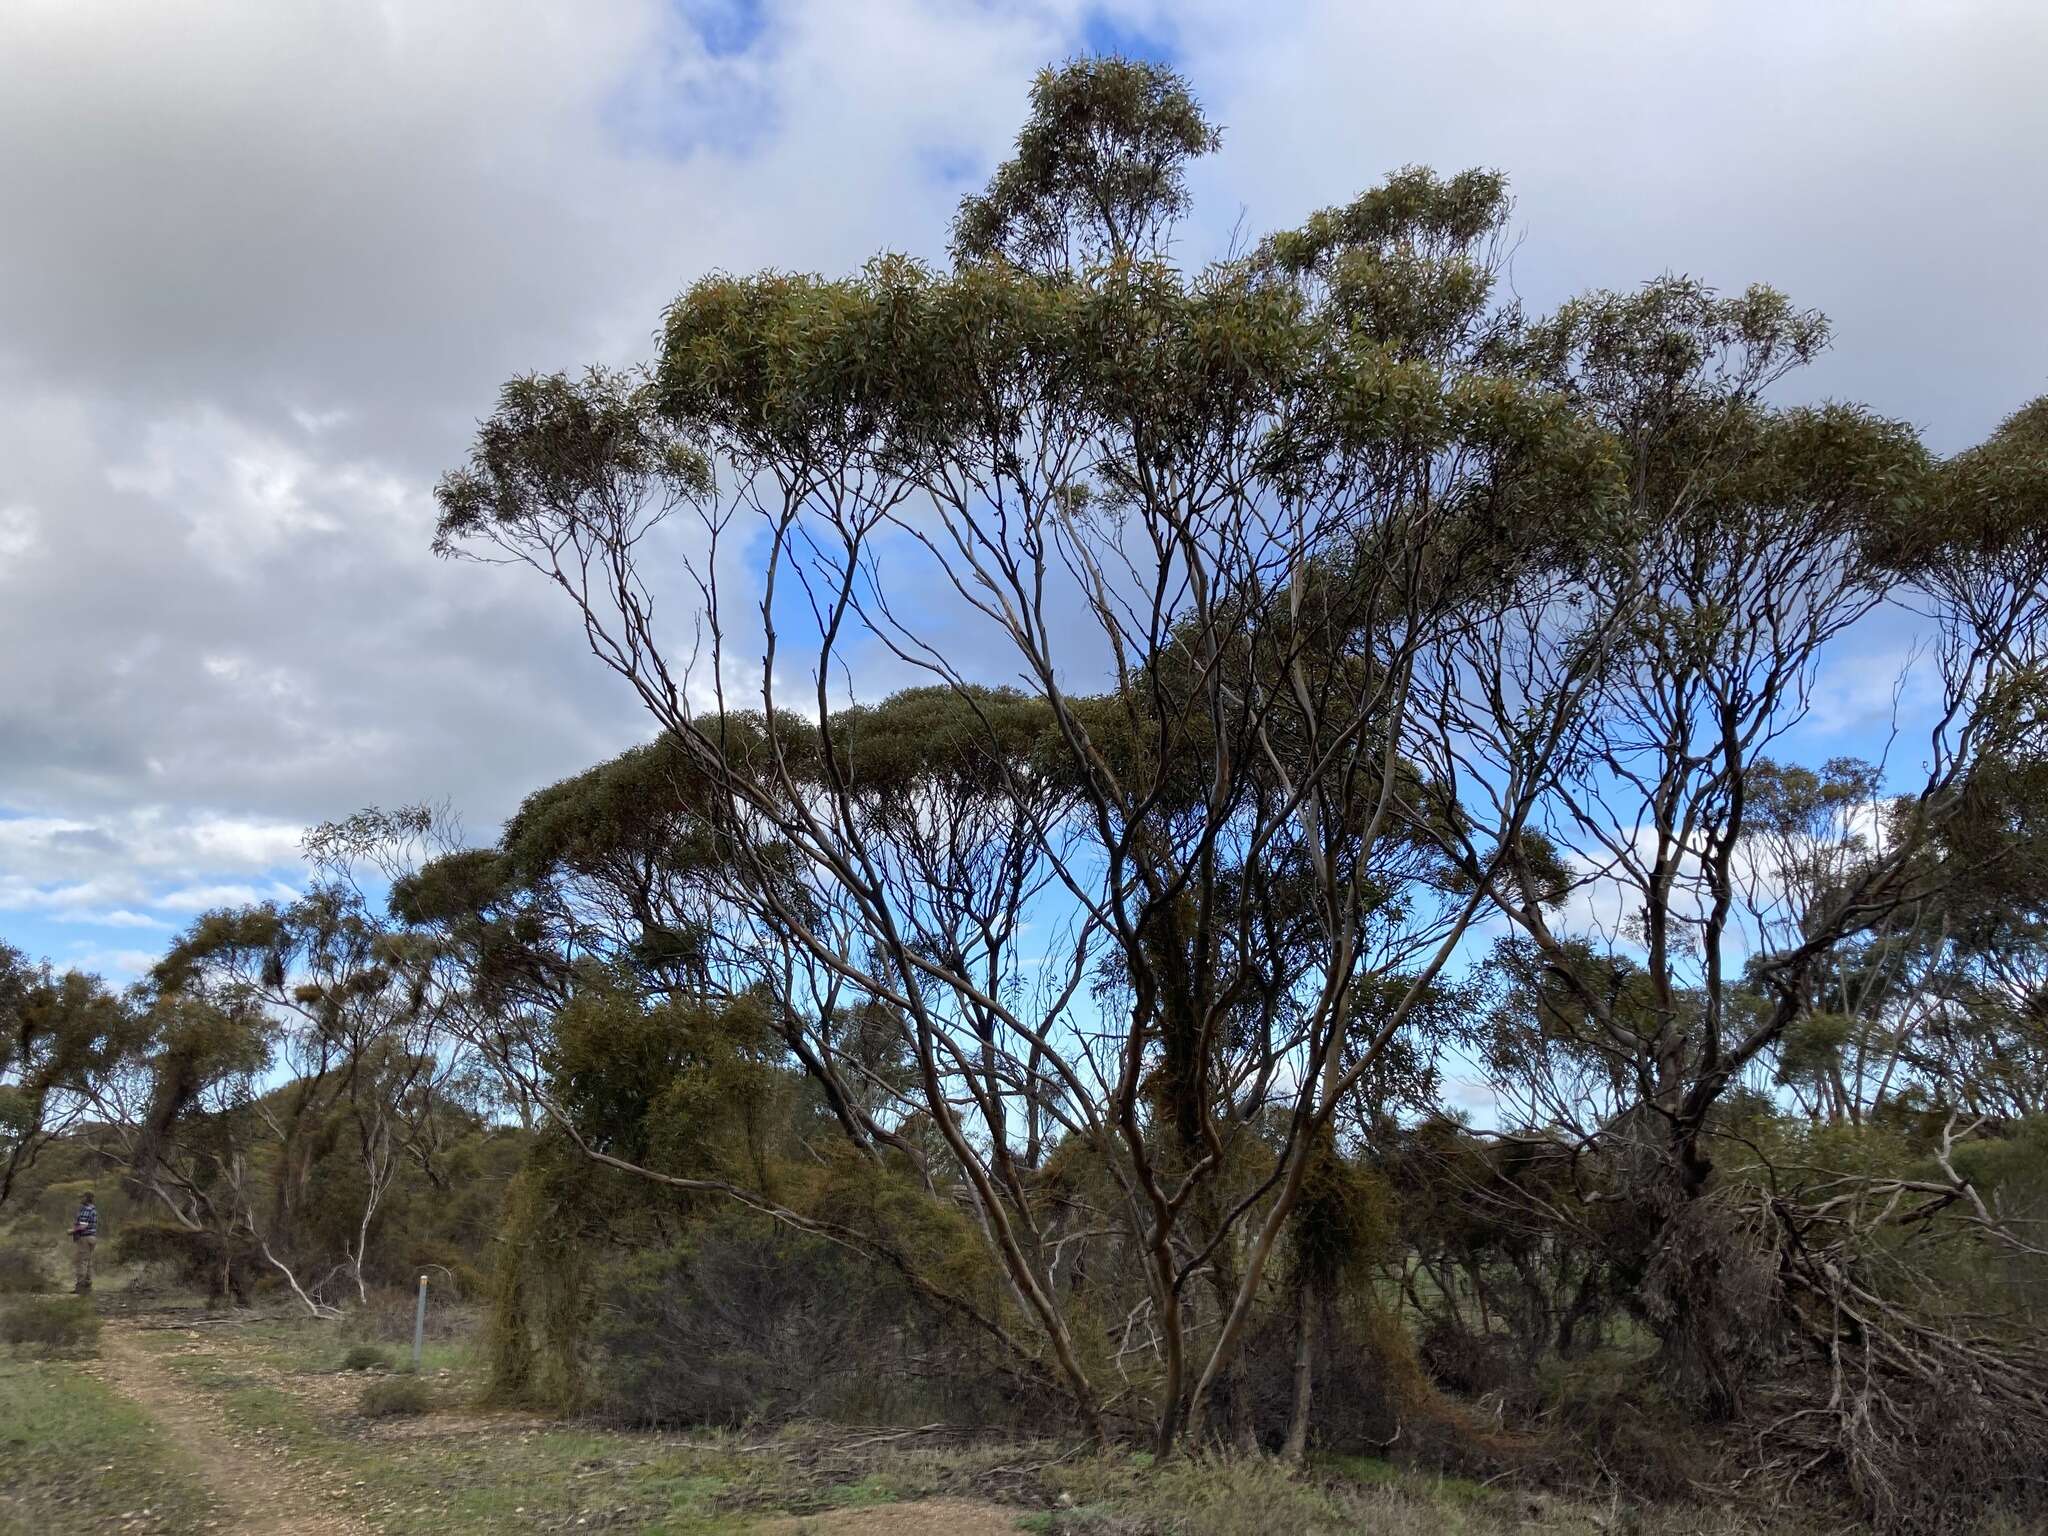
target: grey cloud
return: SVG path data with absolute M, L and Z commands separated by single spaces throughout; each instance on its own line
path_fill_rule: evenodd
M 757 48 L 716 57 L 682 9 L 651 0 L 547 8 L 458 0 L 366 7 L 349 0 L 202 0 L 186 6 L 9 6 L 0 32 L 0 561 L 0 926 L 178 910 L 177 892 L 249 885 L 293 864 L 294 828 L 366 803 L 445 797 L 483 834 L 527 792 L 640 738 L 645 726 L 629 698 L 594 667 L 570 618 L 524 573 L 433 561 L 431 488 L 510 373 L 645 356 L 664 301 L 713 265 L 844 268 L 920 229 L 937 244 L 953 196 L 925 170 L 934 144 L 986 164 L 1013 129 L 1029 70 L 1076 34 L 1076 8 L 1053 3 L 1004 17 L 911 0 L 769 10 Z

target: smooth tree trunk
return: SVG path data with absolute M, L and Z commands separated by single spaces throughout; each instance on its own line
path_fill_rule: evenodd
M 1299 1464 L 1306 1461 L 1313 1392 L 1313 1367 L 1320 1308 L 1316 1298 L 1312 1298 L 1306 1286 L 1297 1290 L 1296 1305 L 1297 1321 L 1291 1416 L 1282 1456 L 1289 1462 Z

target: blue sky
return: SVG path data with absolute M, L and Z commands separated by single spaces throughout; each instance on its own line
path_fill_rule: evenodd
M 1198 170 L 1189 260 L 1343 198 L 1405 163 L 1499 166 L 1517 190 L 1515 287 L 1533 305 L 1675 269 L 1728 288 L 1767 279 L 1835 317 L 1838 345 L 1796 390 L 1865 400 L 1956 449 L 2048 384 L 2048 312 L 2035 268 L 2048 243 L 2046 9 L 2023 3 L 1563 4 L 994 3 L 593 0 L 559 7 L 480 0 L 196 0 L 180 7 L 29 0 L 0 11 L 0 394 L 0 937 L 124 979 L 202 906 L 294 889 L 299 829 L 366 804 L 446 798 L 483 838 L 526 792 L 623 747 L 644 730 L 633 701 L 587 658 L 565 612 L 515 572 L 448 566 L 428 556 L 433 478 L 459 459 L 498 382 L 517 371 L 644 358 L 663 303 L 702 272 L 765 266 L 838 272 L 887 247 L 938 258 L 953 203 L 997 162 L 1021 118 L 1031 70 L 1078 51 L 1119 46 L 1182 66 L 1226 132 L 1224 151 Z M 1879 738 L 1903 637 L 1876 624 L 1832 660 L 1811 748 L 1868 752 Z

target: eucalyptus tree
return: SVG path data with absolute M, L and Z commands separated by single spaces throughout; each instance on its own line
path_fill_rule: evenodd
M 1616 1090 L 1582 1135 L 1610 1156 L 1608 1197 L 1639 1201 L 1650 1211 L 1645 1299 L 1687 1384 L 1724 1409 L 1737 1391 L 1734 1357 L 1760 1342 L 1755 1328 L 1728 1329 L 1712 1294 L 1723 1268 L 1693 1206 L 1714 1172 L 1712 1119 L 1725 1094 L 1798 1038 L 1855 964 L 1903 937 L 1949 872 L 1928 854 L 1979 764 L 2015 749 L 2039 751 L 2048 567 L 2037 406 L 1975 452 L 1938 464 L 1907 429 L 1850 406 L 1774 408 L 1766 392 L 1824 345 L 1825 324 L 1766 289 L 1726 298 L 1669 278 L 1634 293 L 1579 299 L 1521 339 L 1530 368 L 1603 422 L 1626 452 L 1628 497 L 1609 548 L 1564 570 L 1563 600 L 1572 611 L 1634 614 L 1570 734 L 1534 822 L 1543 837 L 1512 845 L 1505 869 L 1487 873 L 1481 850 L 1456 855 L 1472 878 L 1486 881 L 1550 986 L 1570 999 L 1549 1014 L 1577 1061 Z M 1855 625 L 1887 605 L 1921 615 L 1938 699 L 1908 782 L 1879 807 L 1873 773 L 1842 764 L 1834 793 L 1795 792 L 1772 754 L 1806 715 L 1824 661 Z M 1542 616 L 1508 637 L 1483 632 L 1432 696 L 1443 734 L 1433 765 L 1469 799 L 1487 792 L 1490 761 L 1522 741 L 1525 679 L 1577 659 L 1576 641 Z
M 407 1160 L 419 1162 L 430 1179 L 436 1119 L 462 1063 L 441 1029 L 446 1002 L 429 943 L 384 921 L 351 881 L 331 877 L 294 901 L 206 913 L 174 942 L 143 985 L 158 1031 L 152 1097 L 131 1149 L 135 1177 L 176 1223 L 227 1252 L 245 1244 L 282 1275 L 316 1313 L 333 1309 L 319 1298 L 338 1272 L 367 1300 L 369 1249 L 382 1207 Z M 339 1254 L 307 1248 L 303 1230 L 316 1197 L 315 1170 L 340 1137 L 352 1142 L 357 1207 Z M 344 829 L 329 826 L 316 834 L 314 852 L 331 872 Z M 328 1268 L 303 1280 L 294 1267 L 310 1261 Z
M 138 1055 L 146 1032 L 124 1000 L 95 977 L 75 970 L 59 973 L 46 963 L 33 963 L 17 948 L 0 942 L 0 1207 L 4 1207 L 17 1183 L 51 1142 L 81 1127 L 99 1110 L 109 1083 Z
M 843 280 L 774 273 L 702 280 L 670 308 L 652 371 L 524 378 L 507 385 L 465 468 L 442 481 L 438 549 L 528 564 L 575 605 L 592 651 L 642 699 L 701 819 L 724 953 L 753 960 L 813 1074 L 864 1078 L 844 1024 L 853 1017 L 893 1030 L 910 1073 L 898 1110 L 845 1121 L 869 1155 L 913 1160 L 935 1192 L 960 1186 L 1046 1363 L 1094 1432 L 1133 1412 L 1113 1331 L 1059 1266 L 1066 1228 L 1035 1165 L 1055 1144 L 1087 1147 L 1115 1191 L 1083 1224 L 1120 1232 L 1141 1260 L 1153 1358 L 1143 1406 L 1162 1450 L 1203 1434 L 1326 1126 L 1424 1008 L 1500 871 L 1588 665 L 1560 667 L 1488 816 L 1474 819 L 1424 782 L 1413 686 L 1513 585 L 1512 566 L 1577 540 L 1616 490 L 1608 434 L 1511 365 L 1515 318 L 1493 287 L 1507 205 L 1499 177 L 1410 172 L 1239 257 L 1191 272 L 1174 261 L 1188 163 L 1217 139 L 1180 79 L 1156 66 L 1098 59 L 1042 74 L 1014 157 L 960 210 L 948 269 L 887 255 Z M 868 668 L 919 680 L 927 743 L 907 755 L 846 690 Z M 1471 871 L 1450 870 L 1434 838 L 1455 819 Z M 937 1156 L 902 1133 L 912 1119 L 936 1138 Z
M 1908 590 L 1937 625 L 1947 733 L 1958 741 L 1936 797 L 1905 807 L 1909 830 L 1926 838 L 1949 964 L 1941 972 L 1953 989 L 1935 1048 L 1952 1047 L 1956 1069 L 1944 1078 L 1945 1098 L 1976 1113 L 2039 1113 L 2048 1103 L 2048 858 L 2048 645 L 2041 612 L 2048 599 L 2048 397 L 2009 416 L 1986 442 L 1944 465 L 1939 516 L 1911 532 L 1895 556 Z

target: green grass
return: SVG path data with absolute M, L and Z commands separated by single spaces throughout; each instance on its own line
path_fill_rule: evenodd
M 735 1459 L 717 1442 L 699 1445 L 543 1423 L 479 1434 L 385 1436 L 368 1434 L 359 1420 L 320 1413 L 287 1391 L 252 1378 L 234 1362 L 185 1355 L 165 1362 L 173 1371 L 217 1400 L 232 1423 L 287 1448 L 349 1488 L 350 1502 L 387 1536 L 468 1536 L 523 1527 L 569 1527 L 581 1516 L 605 1515 L 608 1528 L 691 1536 L 741 1531 L 748 1521 L 720 1510 L 719 1499 L 736 1479 L 725 1468 Z M 256 1354 L 325 1362 L 319 1369 L 332 1371 L 333 1341 L 316 1337 L 310 1350 L 288 1325 L 274 1332 L 265 1324 Z
M 231 1355 L 178 1355 L 166 1363 L 217 1400 L 232 1420 L 325 1470 L 378 1530 L 397 1536 L 461 1536 L 511 1528 L 574 1529 L 576 1522 L 653 1536 L 730 1536 L 766 1519 L 878 1506 L 940 1494 L 973 1494 L 978 1471 L 1017 1462 L 1021 1449 L 1003 1445 L 892 1450 L 848 1460 L 803 1426 L 769 1442 L 724 1434 L 642 1435 L 538 1420 L 500 1419 L 489 1430 L 436 1433 L 432 1414 L 397 1434 L 250 1376 L 262 1367 L 308 1378 L 332 1376 L 344 1345 L 330 1333 L 285 1321 L 238 1328 Z M 1370 1529 L 1394 1536 L 1523 1530 L 1504 1498 L 1459 1480 L 1415 1473 L 1372 1458 L 1331 1459 L 1303 1478 L 1267 1459 L 1226 1457 L 1155 1465 L 1149 1453 L 1129 1452 L 1060 1462 L 1045 1474 L 1044 1498 L 1066 1497 L 1062 1508 L 1040 1514 L 1018 1508 L 1019 1528 L 1064 1536 L 1110 1531 L 1165 1536 L 1250 1536 L 1272 1530 L 1338 1534 Z M 472 1353 L 457 1344 L 431 1379 L 439 1409 L 463 1411 L 482 1384 Z M 1586 1523 L 1567 1520 L 1536 1527 L 1547 1532 L 1590 1530 Z
M 180 1532 L 198 1529 L 214 1508 L 194 1467 L 134 1406 L 66 1361 L 13 1361 L 0 1364 L 0 1532 L 34 1532 L 57 1536 L 121 1528 L 136 1531 Z
M 365 1367 L 348 1363 L 353 1357 L 366 1362 L 375 1356 L 386 1370 L 410 1371 L 412 1358 L 410 1335 L 398 1340 L 354 1331 L 338 1333 L 330 1325 L 316 1325 L 300 1319 L 270 1319 L 242 1324 L 236 1330 L 238 1345 L 243 1351 L 283 1370 L 304 1374 Z M 465 1380 L 479 1380 L 483 1361 L 472 1338 L 428 1338 L 422 1351 L 420 1374 L 432 1376 L 444 1374 Z
M 1413 1495 L 1451 1504 L 1469 1505 L 1483 1502 L 1496 1495 L 1483 1484 L 1470 1479 L 1401 1466 L 1374 1456 L 1333 1454 L 1318 1459 L 1316 1464 L 1348 1482 L 1366 1487 L 1396 1488 Z
M 896 1502 L 903 1496 L 895 1482 L 888 1477 L 878 1474 L 870 1474 L 853 1482 L 834 1485 L 825 1491 L 823 1497 L 835 1507 L 848 1508 L 864 1508 Z
M 363 1381 L 336 1375 L 349 1338 L 303 1323 L 276 1320 L 205 1333 L 202 1354 L 171 1332 L 137 1335 L 179 1379 L 216 1403 L 239 1434 L 289 1454 L 312 1486 L 329 1488 L 371 1530 L 389 1536 L 476 1536 L 505 1530 L 574 1531 L 580 1527 L 647 1536 L 737 1536 L 768 1520 L 874 1507 L 941 1494 L 973 1496 L 994 1484 L 1028 1506 L 1013 1510 L 1019 1529 L 1057 1536 L 1256 1536 L 1282 1530 L 1312 1536 L 1596 1536 L 1603 1512 L 1570 1501 L 1423 1472 L 1370 1456 L 1329 1456 L 1299 1474 L 1266 1457 L 1219 1456 L 1159 1462 L 1140 1452 L 1062 1458 L 1055 1445 L 878 1443 L 866 1432 L 797 1425 L 778 1436 L 640 1434 L 515 1415 L 476 1416 L 477 1369 L 458 1342 L 425 1380 L 435 1410 L 415 1420 L 370 1422 L 355 1410 Z M 120 1517 L 147 1505 L 161 1517 L 155 1533 L 202 1528 L 204 1495 L 134 1410 L 65 1361 L 22 1363 L 0 1380 L 0 1478 L 0 1531 L 56 1535 L 124 1526 Z M 1753 1532 L 1759 1528 L 1733 1519 L 1717 1524 L 1686 1511 L 1676 1524 L 1644 1523 L 1643 1531 Z M 33 1486 L 13 1472 L 22 1450 L 38 1452 Z M 1023 1461 L 1035 1470 L 1022 1484 L 1007 1475 Z M 372 1376 L 372 1383 L 410 1384 L 408 1376 Z
M 719 1432 L 653 1435 L 514 1417 L 437 1433 L 434 1414 L 410 1421 L 402 1434 L 354 1415 L 354 1386 L 322 1408 L 291 1390 L 290 1376 L 331 1379 L 342 1350 L 333 1335 L 292 1323 L 255 1323 L 235 1331 L 232 1355 L 169 1354 L 165 1364 L 184 1381 L 211 1396 L 238 1429 L 257 1432 L 348 1491 L 349 1503 L 387 1536 L 469 1536 L 512 1529 L 570 1529 L 586 1517 L 591 1527 L 663 1536 L 735 1536 L 769 1519 L 883 1505 L 943 1492 L 962 1494 L 976 1469 L 1015 1460 L 1016 1446 L 888 1453 L 875 1467 L 814 1466 L 804 1432 L 766 1443 Z M 439 1411 L 468 1414 L 480 1383 L 457 1348 L 449 1378 L 431 1378 Z M 286 1374 L 284 1385 L 251 1374 L 267 1367 Z

